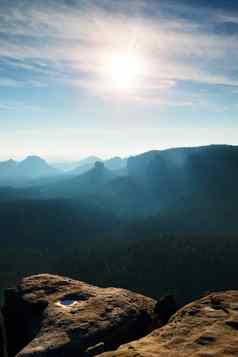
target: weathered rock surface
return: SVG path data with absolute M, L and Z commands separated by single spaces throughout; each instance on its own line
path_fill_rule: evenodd
M 123 289 L 111 288 L 100 288 L 75 280 L 47 274 L 41 274 L 23 279 L 17 288 L 6 291 L 4 313 L 6 318 L 8 334 L 11 346 L 10 357 L 18 352 L 17 357 L 36 356 L 44 357 L 51 356 L 56 357 L 65 356 L 70 357 L 91 356 L 109 350 L 115 349 L 121 344 L 141 337 L 152 331 L 152 326 L 155 322 L 154 312 L 156 301 L 147 297 Z
M 0 356 L 3 357 L 7 357 L 7 345 L 5 329 L 4 321 L 1 310 L 0 311 Z
M 170 319 L 168 324 L 161 328 L 155 330 L 147 336 L 138 340 L 119 347 L 117 351 L 104 353 L 98 356 L 103 357 L 233 357 L 238 356 L 238 291 L 228 291 L 220 293 L 213 293 L 208 296 L 186 306 L 180 310 Z

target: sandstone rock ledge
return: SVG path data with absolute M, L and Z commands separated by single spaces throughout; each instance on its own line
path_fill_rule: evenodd
M 202 299 L 188 305 L 181 309 L 172 317 L 167 325 L 159 329 L 155 330 L 147 336 L 138 340 L 119 347 L 117 351 L 104 353 L 98 356 L 103 357 L 238 357 L 238 291 L 226 291 L 228 292 L 213 293 Z
M 121 344 L 141 337 L 151 332 L 155 319 L 154 313 L 156 301 L 147 297 L 123 289 L 111 288 L 100 288 L 75 280 L 47 274 L 43 274 L 24 278 L 16 289 L 11 289 L 6 292 L 4 311 L 10 348 L 9 353 L 10 357 L 18 353 L 17 357 L 35 356 L 44 357 L 56 357 L 65 356 L 70 357 L 91 356 L 109 350 L 115 349 Z

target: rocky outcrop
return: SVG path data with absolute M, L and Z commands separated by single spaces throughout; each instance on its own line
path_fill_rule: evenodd
M 168 324 L 161 328 L 155 330 L 147 336 L 136 341 L 123 345 L 117 351 L 100 354 L 100 357 L 233 357 L 238 356 L 238 291 L 230 291 L 219 293 L 213 293 L 197 301 L 186 306 L 180 310 L 170 319 Z
M 3 357 L 7 357 L 7 343 L 5 329 L 4 321 L 1 310 L 0 311 L 0 356 Z
M 78 356 L 92 356 L 108 350 L 116 349 L 121 344 L 141 337 L 149 333 L 155 324 L 154 312 L 156 301 L 147 297 L 123 289 L 111 288 L 100 288 L 75 280 L 47 274 L 43 274 L 24 278 L 16 289 L 6 291 L 4 311 L 11 349 L 10 357 L 17 353 L 18 357 L 38 356 L 43 357 Z
M 164 324 L 177 307 L 172 296 L 166 296 L 157 302 L 147 297 L 123 289 L 111 288 L 100 288 L 75 280 L 47 274 L 42 274 L 23 279 L 17 288 L 6 291 L 4 312 L 10 347 L 10 357 L 17 353 L 17 357 L 90 357 L 94 356 L 103 357 L 238 357 L 238 291 L 230 291 L 211 294 L 186 306 L 175 313 L 169 320 L 167 324 L 161 327 L 161 320 Z M 5 344 L 5 337 L 3 333 L 0 342 L 0 350 Z M 6 349 L 2 349 L 1 356 L 6 357 Z

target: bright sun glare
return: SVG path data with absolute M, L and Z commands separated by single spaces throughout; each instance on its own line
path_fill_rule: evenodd
M 142 59 L 137 54 L 131 53 L 112 53 L 105 61 L 105 70 L 104 75 L 107 77 L 106 80 L 108 82 L 108 86 L 113 90 L 122 92 L 126 92 L 131 90 L 135 90 L 138 86 L 142 76 L 143 72 L 145 66 Z

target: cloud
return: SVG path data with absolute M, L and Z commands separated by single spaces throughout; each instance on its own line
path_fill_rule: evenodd
M 238 16 L 233 14 L 225 13 L 218 13 L 215 18 L 218 23 L 229 23 L 238 24 Z
M 40 87 L 44 86 L 42 82 L 33 79 L 23 80 L 19 80 L 7 78 L 0 78 L 0 88 L 9 87 L 9 88 L 30 87 Z
M 18 87 L 18 81 L 14 80 L 15 79 L 4 78 L 0 78 L 0 87 L 14 87 L 12 88 Z
M 0 111 L 13 111 L 17 112 L 22 111 L 44 112 L 45 110 L 44 108 L 39 106 L 26 104 L 18 102 L 13 102 L 1 103 L 0 101 Z
M 104 96 L 114 95 L 103 81 L 103 75 L 106 64 L 105 60 L 110 53 L 123 53 L 127 51 L 133 51 L 144 60 L 145 64 L 141 74 L 143 80 L 140 88 L 135 88 L 135 92 L 129 95 L 129 99 L 153 100 L 157 97 L 161 98 L 169 91 L 184 81 L 190 81 L 206 85 L 221 86 L 238 86 L 238 76 L 234 77 L 238 55 L 238 35 L 231 36 L 219 35 L 208 30 L 210 20 L 215 23 L 229 21 L 238 22 L 238 18 L 226 13 L 220 13 L 208 12 L 209 21 L 199 23 L 196 19 L 164 16 L 164 7 L 155 7 L 156 14 L 148 16 L 148 13 L 153 14 L 153 8 L 149 7 L 148 2 L 136 2 L 137 13 L 133 17 L 130 10 L 135 10 L 135 1 L 132 5 L 124 1 L 117 11 L 108 7 L 108 2 L 102 0 L 100 7 L 98 1 L 82 1 L 80 7 L 75 8 L 62 3 L 55 6 L 45 5 L 37 5 L 34 1 L 32 6 L 23 5 L 13 8 L 6 8 L 0 15 L 0 58 L 5 67 L 13 67 L 17 70 L 31 73 L 31 79 L 27 81 L 22 79 L 5 78 L 1 75 L 0 86 L 18 86 L 21 80 L 24 85 L 34 86 L 52 83 L 59 83 L 63 85 L 78 86 L 94 94 Z M 180 103 L 191 103 L 186 101 Z

